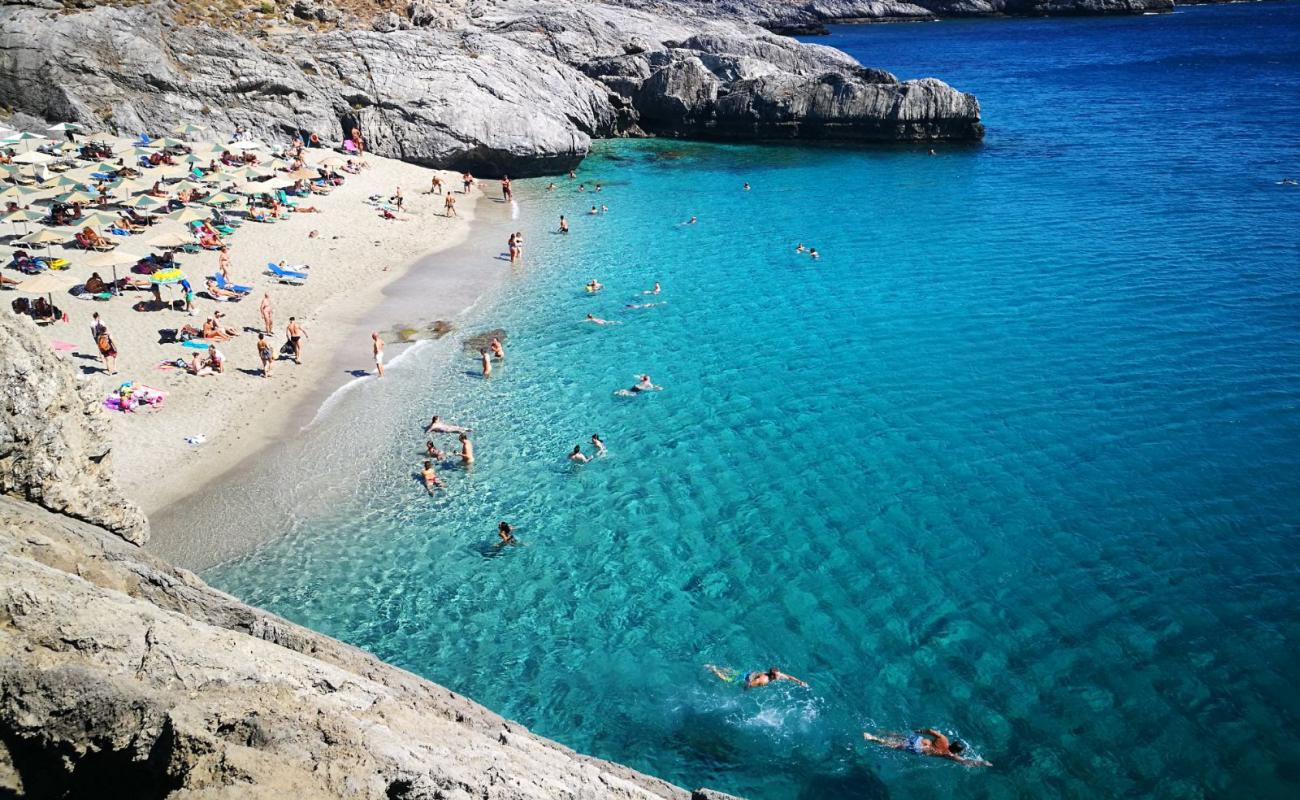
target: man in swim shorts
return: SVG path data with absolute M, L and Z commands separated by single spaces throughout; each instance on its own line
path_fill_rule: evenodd
M 744 674 L 742 684 L 745 689 L 755 688 L 768 685 L 776 680 L 786 680 L 807 688 L 808 684 L 794 676 L 784 673 L 775 667 L 771 667 L 765 671 L 752 671 Z M 721 668 L 706 663 L 706 668 L 722 681 L 729 683 L 735 682 L 740 675 L 733 670 Z
M 933 729 L 919 729 L 908 736 L 889 732 L 879 736 L 865 731 L 863 736 L 865 740 L 890 748 L 921 755 L 948 759 L 967 766 L 990 767 L 991 763 L 981 759 L 961 755 L 967 748 L 964 742 L 957 740 L 951 740 L 942 733 Z
M 421 472 L 421 477 L 428 493 L 432 496 L 434 488 L 444 488 L 434 469 L 431 461 L 427 460 L 423 462 L 423 468 Z
M 378 377 L 382 378 L 384 375 L 384 344 L 378 332 L 372 332 L 372 345 L 373 355 Z

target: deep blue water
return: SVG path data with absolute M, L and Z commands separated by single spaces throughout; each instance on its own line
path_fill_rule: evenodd
M 983 146 L 862 150 L 623 142 L 601 146 L 579 175 L 606 185 L 601 195 L 577 194 L 571 181 L 521 204 L 529 255 L 498 300 L 471 312 L 461 330 L 505 327 L 509 358 L 488 383 L 452 339 L 411 352 L 384 379 L 353 390 L 307 437 L 313 502 L 285 500 L 294 517 L 284 537 L 207 575 L 214 584 L 458 690 L 568 745 L 675 780 L 762 798 L 955 797 L 1294 797 L 1300 784 L 1297 642 L 1300 625 L 1300 188 L 1276 184 L 1300 171 L 1300 4 L 1187 8 L 1167 17 L 976 21 L 841 28 L 823 40 L 904 78 L 935 75 L 980 96 L 989 133 Z M 448 493 L 430 502 L 409 479 L 423 444 L 417 427 L 433 411 L 473 425 L 480 462 L 471 474 L 447 469 Z M 865 747 L 861 730 L 936 726 L 958 734 L 996 766 L 980 771 Z M 708 676 L 705 662 L 750 670 L 774 664 L 812 683 L 746 692 Z M 563 455 L 598 429 L 611 456 L 576 468 Z M 642 370 L 667 389 L 648 397 L 615 397 Z M 514 522 L 525 547 L 493 548 L 497 520 Z M 665 306 L 627 310 L 658 279 Z M 577 322 L 588 312 L 623 323 L 604 328 Z M 574 223 L 568 238 L 549 232 L 561 212 Z M 801 240 L 824 253 L 817 263 L 792 251 Z M 581 284 L 595 276 L 609 288 L 588 297 Z M 593 201 L 611 206 L 603 217 L 583 214 Z

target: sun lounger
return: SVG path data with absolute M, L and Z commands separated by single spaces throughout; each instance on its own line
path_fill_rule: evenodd
M 214 283 L 221 289 L 247 294 L 253 292 L 253 287 L 245 285 L 240 285 L 226 282 L 224 276 L 218 273 L 213 276 Z
M 268 271 L 283 282 L 303 282 L 309 277 L 306 273 L 295 271 L 282 269 L 275 262 L 268 262 Z

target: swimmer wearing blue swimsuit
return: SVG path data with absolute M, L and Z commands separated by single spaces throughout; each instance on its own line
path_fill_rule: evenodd
M 752 671 L 745 674 L 742 682 L 743 688 L 748 689 L 767 685 L 778 680 L 785 680 L 793 682 L 807 689 L 808 684 L 800 679 L 782 672 L 774 666 L 765 671 Z M 735 682 L 739 676 L 734 670 L 721 668 L 706 663 L 706 668 L 722 681 L 729 683 Z

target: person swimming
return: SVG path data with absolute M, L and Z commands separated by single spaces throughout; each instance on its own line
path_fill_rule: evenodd
M 615 391 L 615 394 L 621 396 L 632 396 L 650 391 L 661 391 L 663 387 L 653 384 L 648 374 L 644 374 L 639 377 L 638 383 L 628 389 L 620 389 Z
M 589 211 L 589 215 L 598 215 L 599 211 L 596 205 L 593 205 Z
M 575 445 L 573 451 L 569 454 L 568 459 L 576 463 L 588 463 L 591 459 L 582 452 L 580 445 Z
M 697 223 L 697 216 L 691 216 L 690 219 L 680 224 L 683 225 L 693 225 Z
M 666 304 L 666 302 L 648 302 L 650 303 L 634 304 L 626 304 L 624 308 L 631 309 L 643 309 L 650 308 Z
M 501 544 L 507 544 L 516 542 L 513 533 L 513 527 L 507 522 L 501 521 L 498 526 L 498 533 Z
M 595 449 L 596 456 L 601 457 L 607 455 L 606 447 L 603 441 L 597 433 L 593 433 L 591 436 L 591 441 Z
M 429 457 L 440 462 L 447 460 L 447 454 L 436 446 L 436 445 L 431 439 L 426 442 L 426 452 Z
M 755 688 L 768 685 L 779 680 L 787 680 L 808 689 L 808 684 L 799 678 L 782 672 L 777 667 L 771 667 L 766 671 L 752 671 L 744 674 L 742 684 L 745 689 Z M 706 668 L 722 681 L 733 684 L 740 676 L 736 671 L 717 667 L 711 664 L 705 664 Z
M 466 427 L 443 422 L 438 415 L 433 415 L 430 422 L 425 429 L 425 433 L 467 433 L 471 431 L 471 428 Z
M 818 251 L 814 248 L 809 248 L 808 253 L 811 258 L 815 260 L 820 258 Z
M 617 321 L 612 321 L 596 317 L 588 312 L 584 321 L 600 325 L 612 325 L 621 324 Z
M 652 289 L 643 291 L 642 294 L 659 295 L 661 292 L 661 286 L 659 281 L 655 281 Z
M 968 749 L 965 743 L 957 739 L 950 739 L 942 733 L 933 729 L 919 729 L 909 735 L 889 733 L 880 736 L 864 731 L 863 736 L 867 741 L 890 748 L 921 755 L 948 759 L 967 766 L 991 767 L 991 763 L 983 759 L 961 755 Z
M 796 248 L 796 253 L 804 253 L 807 249 L 803 243 L 799 243 Z
M 587 292 L 593 294 L 600 291 L 605 287 L 597 280 L 592 278 L 585 286 Z

